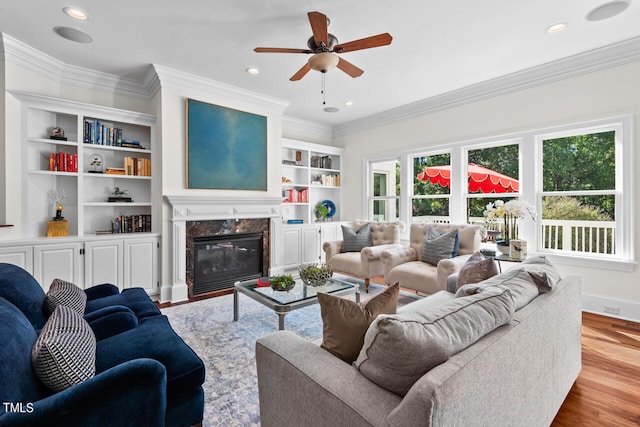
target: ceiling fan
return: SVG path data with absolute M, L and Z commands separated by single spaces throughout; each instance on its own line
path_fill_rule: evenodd
M 388 32 L 344 43 L 338 43 L 338 39 L 332 34 L 328 33 L 329 19 L 323 14 L 319 12 L 307 12 L 313 34 L 307 41 L 308 49 L 282 48 L 258 47 L 253 50 L 258 53 L 301 53 L 313 55 L 303 67 L 290 78 L 291 82 L 302 79 L 311 69 L 324 73 L 336 67 L 355 79 L 365 72 L 351 63 L 338 56 L 338 54 L 371 48 L 388 45 L 392 42 L 392 37 Z

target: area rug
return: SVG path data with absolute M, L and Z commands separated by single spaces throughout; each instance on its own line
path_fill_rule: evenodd
M 173 328 L 194 350 L 202 359 L 206 367 L 205 394 L 204 426 L 260 426 L 258 392 L 255 359 L 255 341 L 262 336 L 278 330 L 278 317 L 273 311 L 244 295 L 240 295 L 239 321 L 233 322 L 233 294 L 162 309 L 163 314 L 167 315 Z M 285 328 L 311 340 L 322 338 L 322 322 L 318 304 L 292 311 L 285 318 Z M 383 290 L 384 286 L 371 283 L 369 295 L 364 292 L 364 286 L 361 280 L 345 276 L 339 278 L 361 286 L 361 298 L 364 300 Z M 400 307 L 418 298 L 414 294 L 401 292 L 398 301 Z

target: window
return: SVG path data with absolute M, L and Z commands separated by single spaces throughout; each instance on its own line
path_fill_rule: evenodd
M 615 257 L 618 252 L 616 239 L 620 236 L 618 216 L 619 208 L 616 195 L 619 191 L 617 187 L 617 171 L 621 166 L 617 164 L 619 132 L 615 127 L 606 127 L 588 131 L 582 130 L 556 135 L 541 136 L 542 163 L 539 178 L 542 190 L 539 195 L 542 214 L 541 223 L 541 247 L 547 251 L 556 251 L 608 257 Z
M 369 192 L 369 218 L 378 221 L 393 221 L 398 219 L 399 211 L 400 187 L 400 163 L 397 158 L 392 160 L 371 162 L 369 165 L 370 169 L 370 176 L 371 188 Z
M 413 191 L 411 198 L 411 222 L 449 222 L 450 211 L 451 175 L 450 153 L 429 155 L 417 155 L 412 158 L 412 169 Z
M 631 272 L 635 264 L 633 225 L 633 169 L 631 115 L 533 131 L 524 131 L 511 136 L 454 143 L 427 150 L 406 152 L 389 160 L 368 162 L 368 214 L 370 219 L 399 219 L 409 224 L 419 222 L 466 222 L 486 225 L 483 213 L 488 203 L 500 199 L 504 201 L 519 199 L 535 207 L 535 218 L 527 217 L 518 223 L 518 236 L 528 242 L 528 251 L 562 257 L 564 262 L 582 266 L 610 268 Z M 490 169 L 489 187 L 480 185 L 477 167 Z M 502 233 L 503 225 L 496 222 L 487 225 Z M 503 187 L 495 186 L 501 178 Z
M 488 204 L 498 199 L 506 202 L 516 197 L 520 190 L 520 179 L 519 144 L 511 144 L 492 146 L 476 149 L 470 149 L 467 154 L 468 160 L 467 170 L 468 182 L 466 187 L 467 195 L 467 223 L 485 225 L 483 213 Z M 501 224 L 493 224 L 501 231 Z

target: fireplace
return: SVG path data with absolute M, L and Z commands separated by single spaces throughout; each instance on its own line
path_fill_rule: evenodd
M 194 273 L 194 244 L 196 238 L 211 236 L 225 236 L 249 233 L 262 233 L 263 237 L 262 263 L 264 275 L 275 274 L 282 274 L 282 265 L 284 253 L 283 243 L 275 244 L 282 236 L 281 196 L 218 197 L 195 195 L 164 195 L 165 200 L 171 205 L 171 231 L 168 235 L 168 248 L 171 252 L 171 263 L 168 267 L 170 278 L 162 283 L 160 301 L 174 303 L 188 300 L 193 295 Z
M 266 275 L 263 269 L 263 259 L 264 233 L 241 233 L 235 234 L 194 237 L 193 296 L 215 291 L 232 288 L 235 281 L 254 279 Z
M 186 221 L 186 279 L 189 289 L 188 293 L 189 297 L 232 288 L 236 281 L 250 279 L 268 275 L 270 263 L 270 220 L 263 218 L 241 218 L 236 219 L 193 221 Z

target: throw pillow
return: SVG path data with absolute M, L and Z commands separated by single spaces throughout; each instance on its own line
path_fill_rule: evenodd
M 498 270 L 495 261 L 491 258 L 487 258 L 478 251 L 477 251 L 466 261 L 458 274 L 457 289 L 467 284 L 473 283 L 477 283 L 490 278 L 498 274 Z
M 528 272 L 521 268 L 512 268 L 485 281 L 475 284 L 468 284 L 461 287 L 456 291 L 455 298 L 463 297 L 483 292 L 487 289 L 497 286 L 504 286 L 511 290 L 515 306 L 515 310 L 522 308 L 539 295 L 539 289 Z
M 493 287 L 484 292 L 465 298 L 454 299 L 447 303 L 421 312 L 400 313 L 395 315 L 381 315 L 371 325 L 367 331 L 363 347 L 354 365 L 365 377 L 379 386 L 403 397 L 418 379 L 433 368 L 474 343 L 482 337 L 502 325 L 510 322 L 513 317 L 514 307 L 510 289 L 503 287 Z
M 348 363 L 352 363 L 357 357 L 363 345 L 365 333 L 373 320 L 380 314 L 392 314 L 396 312 L 397 299 L 400 285 L 396 283 L 368 300 L 359 304 L 347 299 L 324 293 L 317 293 L 323 322 L 323 340 L 321 346 L 336 356 Z
M 428 227 L 423 244 L 422 255 L 421 259 L 422 261 L 436 266 L 441 259 L 448 259 L 457 256 L 458 248 L 458 230 L 456 229 L 445 233 L 441 233 L 432 227 Z
M 58 392 L 87 380 L 95 375 L 96 345 L 96 339 L 88 323 L 75 310 L 62 305 L 57 307 L 44 326 L 33 347 L 31 357 L 32 365 L 37 376 L 49 389 Z
M 74 284 L 57 278 L 53 280 L 43 302 L 46 311 L 49 314 L 53 313 L 58 306 L 63 305 L 71 308 L 82 316 L 85 311 L 87 297 L 85 292 Z
M 368 223 L 361 227 L 356 231 L 352 228 L 342 224 L 343 242 L 341 252 L 359 252 L 366 247 L 371 246 L 371 241 L 370 224 Z
M 545 256 L 535 256 L 526 259 L 522 264 L 522 268 L 526 270 L 532 278 L 536 285 L 538 286 L 540 293 L 544 293 L 552 291 L 553 287 L 561 280 L 560 272 L 551 263 Z

